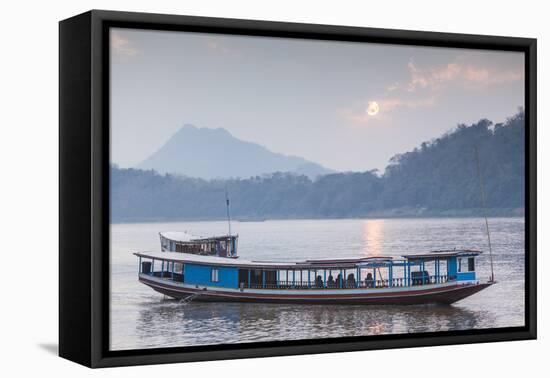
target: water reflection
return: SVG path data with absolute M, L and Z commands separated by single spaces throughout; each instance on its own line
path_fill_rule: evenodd
M 363 224 L 363 228 L 364 250 L 366 255 L 371 256 L 377 256 L 381 255 L 383 238 L 384 236 L 384 220 L 366 220 Z
M 471 329 L 486 327 L 491 323 L 491 315 L 484 311 L 473 311 L 455 306 L 339 306 L 220 303 L 208 303 L 194 302 L 183 304 L 175 300 L 162 300 L 142 307 L 137 318 L 136 328 L 140 344 L 146 347 L 222 344 L 228 343 L 320 338 L 339 336 L 356 336 Z

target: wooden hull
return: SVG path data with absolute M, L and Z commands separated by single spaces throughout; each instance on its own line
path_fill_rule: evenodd
M 211 287 L 191 287 L 172 283 L 167 280 L 162 280 L 146 277 L 142 275 L 139 280 L 156 291 L 176 299 L 183 299 L 188 298 L 195 301 L 232 302 L 281 303 L 312 304 L 367 305 L 404 305 L 438 303 L 443 304 L 450 304 L 472 295 L 493 284 L 491 283 L 447 284 L 441 286 L 435 285 L 426 285 L 426 287 L 358 290 L 351 289 L 332 289 L 324 290 L 310 289 L 309 293 L 302 290 L 293 292 L 293 290 L 262 290 L 257 290 L 219 289 Z

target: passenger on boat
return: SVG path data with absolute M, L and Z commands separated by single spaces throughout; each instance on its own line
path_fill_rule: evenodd
M 372 274 L 369 272 L 366 277 L 365 280 L 365 284 L 367 288 L 373 288 L 374 286 L 374 282 Z
M 340 287 L 341 284 L 343 286 L 342 276 L 341 274 L 338 274 L 336 282 L 337 287 Z
M 321 275 L 318 275 L 316 278 L 316 288 L 322 288 L 323 286 L 323 281 Z
M 332 288 L 330 287 L 335 287 L 335 284 L 333 276 L 330 274 L 327 281 L 327 287 Z
M 355 277 L 353 273 L 350 273 L 347 278 L 346 287 L 351 288 L 357 287 L 356 286 L 356 282 Z

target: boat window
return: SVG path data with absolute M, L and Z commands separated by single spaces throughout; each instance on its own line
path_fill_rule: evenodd
M 211 281 L 214 282 L 218 282 L 219 280 L 219 278 L 218 273 L 219 275 L 218 269 L 213 268 L 211 271 Z
M 468 271 L 475 271 L 475 261 L 474 257 L 469 257 L 468 260 Z
M 459 258 L 458 261 L 458 272 L 470 272 L 475 271 L 475 258 L 473 257 L 470 257 L 466 258 Z

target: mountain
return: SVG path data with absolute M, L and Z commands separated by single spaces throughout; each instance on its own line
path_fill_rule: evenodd
M 207 179 L 216 178 L 245 178 L 277 172 L 286 172 L 305 175 L 311 178 L 333 172 L 318 164 L 296 156 L 289 156 L 272 152 L 260 145 L 240 140 L 231 135 L 227 130 L 223 129 L 198 128 L 192 125 L 185 125 L 164 144 L 159 150 L 139 164 L 136 168 L 147 170 L 152 169 L 160 173 L 168 173 Z

